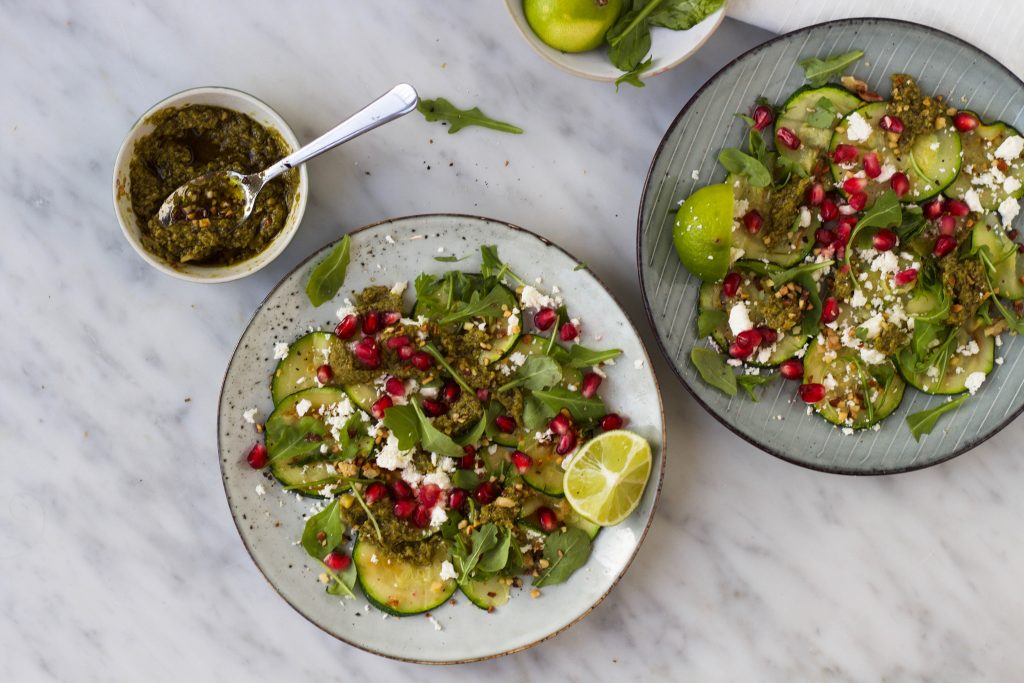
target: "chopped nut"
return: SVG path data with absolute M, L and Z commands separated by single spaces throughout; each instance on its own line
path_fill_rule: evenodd
M 535 589 L 531 590 L 530 594 L 531 598 L 535 599 L 539 597 L 540 597 L 541 593 L 540 590 L 535 588 Z

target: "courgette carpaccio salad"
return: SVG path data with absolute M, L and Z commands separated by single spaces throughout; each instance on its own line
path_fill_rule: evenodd
M 249 465 L 270 475 L 287 491 L 314 499 L 299 543 L 317 564 L 318 577 L 330 594 L 351 598 L 357 581 L 369 603 L 397 616 L 423 613 L 449 601 L 458 587 L 477 606 L 490 611 L 508 601 L 511 588 L 524 586 L 536 598 L 543 587 L 563 582 L 586 562 L 600 528 L 625 519 L 639 500 L 651 468 L 650 449 L 642 438 L 622 429 L 626 418 L 608 409 L 598 391 L 621 350 L 589 348 L 580 344 L 583 323 L 571 314 L 556 286 L 544 293 L 538 280 L 528 284 L 502 264 L 494 247 L 482 248 L 482 271 L 419 275 L 413 285 L 370 286 L 343 300 L 335 330 L 311 330 L 291 343 L 277 342 L 271 388 L 274 408 L 264 425 L 265 444 L 257 443 L 248 454 Z M 613 476 L 618 500 L 580 513 L 566 469 L 585 473 L 587 453 L 612 442 L 640 445 L 632 461 Z M 402 303 L 407 289 L 414 290 L 415 304 L 411 311 Z M 578 491 L 581 500 L 594 491 Z M 595 328 L 589 338 L 602 338 Z
M 939 415 L 975 393 L 1002 358 L 996 358 L 1002 332 L 1021 333 L 1024 262 L 1012 222 L 1017 215 L 1024 177 L 1024 138 L 1011 126 L 955 105 L 951 98 L 926 93 L 910 74 L 892 74 L 889 100 L 876 95 L 866 83 L 845 75 L 838 84 L 801 87 L 778 107 L 762 99 L 738 117 L 750 128 L 744 150 L 725 149 L 719 158 L 730 174 L 724 184 L 700 188 L 679 208 L 674 236 L 682 263 L 702 280 L 697 331 L 712 349 L 694 348 L 693 362 L 706 382 L 735 391 L 733 379 L 767 381 L 774 375 L 799 382 L 798 397 L 845 433 L 872 428 L 898 407 L 908 384 L 925 394 L 962 395 L 907 419 L 915 438 L 928 431 Z M 711 349 L 720 352 L 717 372 Z

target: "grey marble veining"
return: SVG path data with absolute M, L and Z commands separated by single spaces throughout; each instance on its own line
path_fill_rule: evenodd
M 569 247 L 607 281 L 652 344 L 639 299 L 634 252 L 636 209 L 646 170 L 661 133 L 687 98 L 718 68 L 768 34 L 728 21 L 693 59 L 639 91 L 586 82 L 554 70 L 528 48 L 498 2 L 248 3 L 242 19 L 224 3 L 0 1 L 0 384 L 0 448 L 5 464 L 0 490 L 0 681 L 256 680 L 529 680 L 540 679 L 932 681 L 1019 680 L 1024 670 L 1024 607 L 1018 581 L 1024 570 L 1024 474 L 1021 421 L 967 455 L 927 471 L 881 479 L 841 478 L 798 469 L 750 448 L 700 410 L 657 358 L 669 423 L 666 484 L 652 531 L 631 570 L 610 597 L 581 624 L 532 650 L 499 660 L 443 670 L 393 663 L 337 643 L 293 612 L 262 579 L 241 545 L 226 509 L 215 453 L 215 417 L 220 378 L 241 329 L 270 286 L 310 251 L 348 229 L 389 216 L 436 211 L 478 212 L 525 225 Z M 521 125 L 528 133 L 515 138 L 473 128 L 453 136 L 413 115 L 311 163 L 311 199 L 300 234 L 277 262 L 247 280 L 221 285 L 192 285 L 161 276 L 143 263 L 122 238 L 113 217 L 109 187 L 113 157 L 136 115 L 170 92 L 205 83 L 238 87 L 270 102 L 306 140 L 401 80 Z

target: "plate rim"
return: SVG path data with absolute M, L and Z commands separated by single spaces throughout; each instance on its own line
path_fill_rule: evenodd
M 558 244 L 531 230 L 504 220 L 471 214 L 435 212 L 406 215 L 384 219 L 355 228 L 315 249 L 287 272 L 273 285 L 256 307 L 252 315 L 241 332 L 225 366 L 217 401 L 217 456 L 221 482 L 230 515 L 240 541 L 260 575 L 282 600 L 304 619 L 331 637 L 365 652 L 399 662 L 440 666 L 462 664 L 491 660 L 524 651 L 553 638 L 579 623 L 599 606 L 618 584 L 633 564 L 647 536 L 656 514 L 662 491 L 667 460 L 667 429 L 664 404 L 658 376 L 654 371 L 650 353 L 634 322 L 626 312 L 617 296 L 590 267 Z M 382 652 L 353 641 L 317 622 L 284 595 L 262 569 L 242 531 L 238 517 L 233 513 L 232 496 L 228 490 L 221 439 L 221 419 L 228 371 L 241 346 L 241 342 L 270 298 L 288 278 L 346 235 L 350 236 L 400 221 L 432 218 L 453 218 L 496 223 L 512 230 L 530 235 L 549 247 L 554 247 L 583 267 L 606 292 L 618 306 L 639 344 L 653 379 L 661 428 L 661 439 L 659 475 L 650 512 L 634 548 L 622 569 L 598 598 L 572 621 L 541 637 L 521 646 L 482 656 L 447 660 L 426 660 L 403 657 Z
M 864 16 L 830 20 L 801 27 L 773 37 L 748 49 L 727 62 L 703 83 L 686 102 L 667 127 L 651 159 L 643 186 L 638 209 L 636 236 L 636 257 L 637 273 L 644 310 L 657 345 L 675 377 L 697 403 L 731 432 L 753 446 L 783 461 L 809 470 L 842 476 L 880 476 L 902 474 L 923 470 L 949 461 L 975 448 L 996 435 L 1024 413 L 1024 402 L 1017 410 L 989 432 L 970 441 L 942 458 L 926 463 L 872 470 L 860 470 L 827 465 L 820 465 L 796 459 L 763 443 L 755 437 L 746 435 L 706 403 L 680 372 L 673 357 L 667 349 L 656 324 L 644 276 L 642 244 L 644 210 L 651 187 L 655 164 L 662 155 L 670 134 L 705 90 L 727 70 L 754 53 L 773 44 L 820 28 L 845 25 L 863 25 L 868 21 L 918 29 L 947 38 L 987 59 L 1002 70 L 1024 90 L 1024 80 L 986 51 L 953 34 L 913 21 L 873 16 Z

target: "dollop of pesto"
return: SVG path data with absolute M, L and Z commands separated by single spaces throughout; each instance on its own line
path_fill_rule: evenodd
M 944 107 L 940 97 L 925 96 L 913 76 L 905 74 L 892 74 L 891 79 L 891 97 L 887 112 L 899 118 L 905 127 L 900 135 L 891 134 L 897 139 L 889 141 L 900 153 L 908 151 L 916 136 L 930 132 L 945 125 Z

